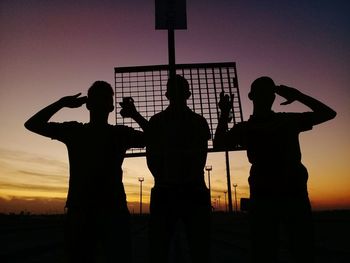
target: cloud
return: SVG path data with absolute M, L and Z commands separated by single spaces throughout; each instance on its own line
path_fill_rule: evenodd
M 0 212 L 17 210 L 21 209 L 22 205 L 25 207 L 36 208 L 33 210 L 37 211 L 41 205 L 45 205 L 48 201 L 50 203 L 48 207 L 51 207 L 52 202 L 46 200 L 53 200 L 53 198 L 61 198 L 65 199 L 68 186 L 68 165 L 64 162 L 57 160 L 40 156 L 22 151 L 17 151 L 0 148 L 0 197 L 4 200 L 16 200 L 5 203 L 0 207 Z M 27 199 L 40 200 L 34 204 L 22 201 Z M 15 207 L 11 208 L 12 204 Z
M 29 190 L 35 192 L 35 193 L 40 192 L 57 192 L 66 193 L 67 191 L 67 187 L 57 186 L 42 185 L 34 184 L 30 184 L 12 183 L 1 183 L 0 188 L 0 190 L 13 190 L 17 191 L 24 190 Z
M 58 213 L 63 213 L 65 205 L 65 198 L 24 198 L 12 197 L 4 198 L 0 197 L 0 209 L 1 213 L 18 213 L 23 211 L 40 214 L 45 213 L 51 213 L 49 214 Z
M 61 161 L 59 160 L 46 157 L 43 157 L 39 155 L 27 152 L 16 150 L 12 150 L 8 149 L 0 148 L 0 160 L 3 165 L 12 166 L 16 166 L 20 165 L 21 166 L 36 166 L 55 167 L 56 170 L 61 170 L 66 171 L 68 167 L 68 166 L 67 162 Z
M 40 172 L 36 172 L 28 170 L 17 170 L 18 173 L 23 175 L 23 174 L 27 177 L 27 181 L 30 180 L 34 180 L 40 182 L 46 182 L 64 184 L 68 184 L 68 175 L 56 174 L 44 173 Z

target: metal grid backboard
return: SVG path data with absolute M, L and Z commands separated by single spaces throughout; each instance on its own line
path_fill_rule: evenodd
M 208 144 L 208 151 L 213 151 L 213 144 L 212 140 L 218 123 L 219 114 L 218 103 L 222 89 L 227 94 L 234 94 L 232 122 L 237 123 L 243 121 L 242 111 L 237 76 L 236 66 L 234 62 L 226 62 L 223 63 L 180 64 L 176 65 L 176 74 L 182 75 L 188 80 L 192 94 L 187 102 L 189 107 L 195 112 L 205 117 L 209 125 L 212 137 Z M 154 65 L 150 66 L 122 67 L 115 67 L 115 91 L 116 113 L 116 124 L 130 126 L 140 131 L 139 125 L 130 118 L 122 118 L 119 113 L 121 109 L 119 102 L 121 102 L 123 97 L 133 97 L 135 105 L 140 114 L 148 120 L 155 114 L 165 109 L 168 105 L 168 101 L 165 96 L 167 80 L 168 80 L 168 65 Z M 145 155 L 145 149 L 131 149 L 127 152 L 127 156 L 141 156 Z

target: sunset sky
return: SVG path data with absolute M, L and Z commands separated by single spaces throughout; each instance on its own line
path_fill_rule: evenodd
M 114 67 L 167 64 L 167 32 L 155 29 L 154 0 L 118 0 L 36 1 L 2 0 L 0 6 L 0 212 L 17 212 L 22 210 L 49 213 L 63 211 L 68 184 L 68 160 L 65 145 L 25 130 L 23 124 L 32 115 L 42 108 L 64 96 L 86 91 L 95 80 L 105 80 L 114 85 Z M 176 31 L 176 63 L 236 62 L 244 119 L 248 119 L 253 107 L 247 97 L 251 82 L 262 74 L 272 77 L 276 83 L 291 86 L 326 103 L 338 113 L 336 119 L 320 125 L 300 136 L 304 163 L 309 171 L 309 192 L 314 209 L 350 209 L 350 142 L 349 138 L 350 122 L 350 2 L 343 0 L 326 1 L 242 0 L 187 0 L 187 30 Z M 138 212 L 139 176 L 145 177 L 143 202 L 149 203 L 149 193 L 154 181 L 147 168 L 145 157 L 126 159 L 123 166 L 125 187 L 131 211 Z M 244 152 L 230 153 L 232 183 L 237 183 L 237 198 L 250 197 L 247 180 L 250 166 Z M 220 198 L 222 210 L 226 186 L 224 153 L 209 154 L 207 163 L 213 166 L 211 181 L 212 189 L 212 200 Z M 78 109 L 64 109 L 54 116 L 53 121 L 75 120 L 88 122 L 88 111 L 83 107 Z M 275 111 L 307 111 L 306 107 L 297 103 L 287 106 L 279 106 L 280 98 L 276 102 Z M 110 123 L 115 123 L 114 112 L 110 117 Z

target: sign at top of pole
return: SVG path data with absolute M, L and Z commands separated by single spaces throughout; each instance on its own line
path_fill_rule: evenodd
M 165 30 L 174 29 L 187 29 L 186 3 L 186 0 L 155 0 L 155 16 L 156 24 L 154 28 L 162 30 L 167 29 Z

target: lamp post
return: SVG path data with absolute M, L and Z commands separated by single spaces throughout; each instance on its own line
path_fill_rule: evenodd
M 209 191 L 210 203 L 211 205 L 211 192 L 210 177 L 210 171 L 212 170 L 212 166 L 211 165 L 207 165 L 206 167 L 205 165 L 205 169 L 208 173 L 208 185 Z
M 236 189 L 238 185 L 237 184 L 233 184 L 234 189 L 235 203 L 235 208 L 236 214 L 238 212 L 237 197 L 236 193 Z
M 220 203 L 221 197 L 219 194 L 218 199 L 218 210 L 220 210 L 221 206 L 221 201 Z
M 140 183 L 140 216 L 142 213 L 142 184 L 144 180 L 144 177 L 139 177 L 138 180 Z
M 227 201 L 226 197 L 227 191 L 224 191 L 225 205 L 225 212 L 227 212 Z

